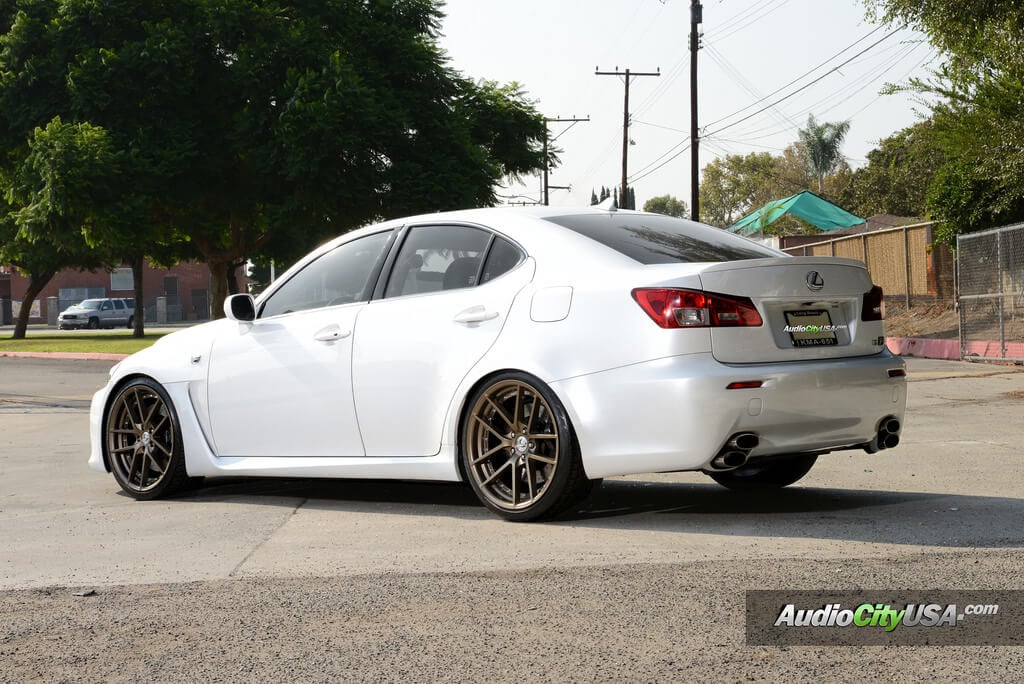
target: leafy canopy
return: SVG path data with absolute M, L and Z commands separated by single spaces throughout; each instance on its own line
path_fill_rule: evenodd
M 120 214 L 95 223 L 89 235 L 123 253 L 174 245 L 170 258 L 200 254 L 211 266 L 215 307 L 222 302 L 229 268 L 246 257 L 264 255 L 288 261 L 326 238 L 379 218 L 496 203 L 495 188 L 503 178 L 531 172 L 542 167 L 544 122 L 519 85 L 472 80 L 452 70 L 438 42 L 442 3 L 432 0 L 338 0 L 318 3 L 280 0 L 0 0 L 0 18 L 9 28 L 0 38 L 0 148 L 8 152 L 0 166 L 11 167 L 24 155 L 29 131 L 54 119 L 103 127 L 120 162 Z
M 905 86 L 929 98 L 936 137 L 947 158 L 928 188 L 927 203 L 931 216 L 939 221 L 946 239 L 952 241 L 958 233 L 1024 220 L 1024 3 L 1001 0 L 865 0 L 870 16 L 891 23 L 906 23 L 925 33 L 933 45 L 941 50 L 944 61 L 928 78 L 913 80 Z

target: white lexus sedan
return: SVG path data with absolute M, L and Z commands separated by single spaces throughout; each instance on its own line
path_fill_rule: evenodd
M 701 471 L 728 488 L 779 488 L 801 479 L 823 453 L 852 449 L 872 452 L 898 444 L 906 403 L 905 364 L 885 348 L 882 293 L 859 261 L 838 258 L 792 257 L 715 228 L 661 215 L 596 208 L 546 208 L 469 210 L 390 221 L 350 232 L 320 247 L 292 267 L 258 298 L 235 294 L 225 302 L 227 318 L 174 333 L 118 364 L 91 403 L 91 467 L 111 472 L 123 491 L 140 500 L 167 496 L 207 476 L 255 476 L 467 481 L 484 505 L 510 521 L 555 516 L 580 504 L 602 477 L 653 472 Z

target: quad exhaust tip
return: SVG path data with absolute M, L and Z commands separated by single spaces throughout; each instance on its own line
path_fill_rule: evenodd
M 727 440 L 726 444 L 710 462 L 709 469 L 716 471 L 722 471 L 733 470 L 742 466 L 747 462 L 750 451 L 757 447 L 759 443 L 759 437 L 754 433 L 745 432 L 735 434 Z

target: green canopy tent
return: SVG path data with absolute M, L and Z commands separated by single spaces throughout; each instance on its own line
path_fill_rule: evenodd
M 809 191 L 804 191 L 792 196 L 772 201 L 744 217 L 728 228 L 729 231 L 747 236 L 761 232 L 769 225 L 788 213 L 798 217 L 824 231 L 836 230 L 862 224 L 866 221 Z

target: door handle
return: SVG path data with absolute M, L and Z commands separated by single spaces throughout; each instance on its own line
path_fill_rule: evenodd
M 457 323 L 468 325 L 493 320 L 499 316 L 498 311 L 490 311 L 480 304 L 466 309 L 457 314 L 453 320 Z
M 332 342 L 346 338 L 351 335 L 351 330 L 343 330 L 337 325 L 330 325 L 317 332 L 314 336 L 314 340 L 322 342 Z

